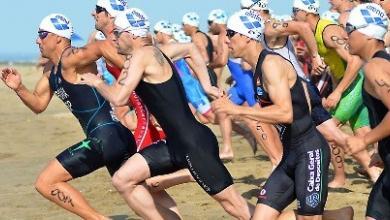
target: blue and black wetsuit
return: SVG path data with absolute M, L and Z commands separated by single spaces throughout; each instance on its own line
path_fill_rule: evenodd
M 188 168 L 194 178 L 201 187 L 209 194 L 214 195 L 220 192 L 229 186 L 233 184 L 232 177 L 219 158 L 218 145 L 216 137 L 208 127 L 198 122 L 193 115 L 187 103 L 184 89 L 178 74 L 169 59 L 164 55 L 167 61 L 171 64 L 172 74 L 169 80 L 161 83 L 149 83 L 141 80 L 136 89 L 137 94 L 142 98 L 149 109 L 159 122 L 166 135 L 167 145 L 154 146 L 147 148 L 139 153 L 146 159 L 153 177 L 153 175 L 170 173 L 170 172 L 184 168 Z M 166 152 L 162 157 L 160 152 Z M 159 149 L 164 147 L 169 149 Z
M 86 139 L 70 147 L 61 153 L 56 157 L 65 169 L 70 173 L 73 178 L 84 176 L 104 166 L 106 166 L 110 174 L 113 175 L 127 159 L 136 152 L 136 145 L 132 133 L 117 120 L 109 103 L 92 87 L 85 85 L 78 85 L 67 82 L 62 75 L 61 70 L 61 61 L 56 70 L 52 69 L 49 79 L 50 88 L 64 103 L 78 120 L 86 136 Z
M 247 102 L 249 106 L 254 106 L 256 103 L 253 86 L 253 72 L 249 70 L 243 70 L 241 66 L 241 59 L 235 59 L 229 58 L 228 61 L 227 65 L 231 73 L 231 75 L 233 79 L 236 83 L 230 88 L 228 92 L 230 96 L 230 100 L 237 105 L 241 105 L 245 102 Z
M 293 112 L 293 122 L 290 124 L 283 124 L 277 125 L 283 146 L 283 156 L 280 163 L 270 176 L 260 193 L 258 202 L 269 206 L 281 212 L 285 208 L 297 198 L 298 204 L 298 215 L 322 215 L 327 198 L 328 173 L 330 158 L 329 147 L 325 139 L 316 129 L 311 117 L 303 85 L 301 79 L 297 76 L 295 83 L 290 89 Z M 272 104 L 268 94 L 264 89 L 262 71 L 262 64 L 267 56 L 280 56 L 279 54 L 265 50 L 260 53 L 254 77 L 254 84 L 257 100 L 265 107 Z
M 179 75 L 185 90 L 186 95 L 188 102 L 190 102 L 199 113 L 204 114 L 210 111 L 211 111 L 211 105 L 206 94 L 199 81 L 193 76 L 192 76 L 189 68 L 185 60 L 184 59 L 180 59 L 176 61 L 175 60 L 174 64 Z
M 378 148 L 379 154 L 384 164 L 384 169 L 378 179 L 374 185 L 370 194 L 367 206 L 366 216 L 379 220 L 390 219 L 390 162 L 390 137 L 386 137 L 378 142 Z M 363 103 L 367 106 L 369 113 L 371 127 L 374 128 L 384 119 L 389 110 L 383 103 L 382 101 L 377 99 L 371 95 L 365 90 L 363 88 Z M 390 61 L 390 55 L 383 51 L 379 51 L 374 54 L 373 58 L 381 58 Z

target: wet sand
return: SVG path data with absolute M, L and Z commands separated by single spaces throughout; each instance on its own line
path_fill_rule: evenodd
M 42 197 L 34 188 L 34 181 L 40 171 L 46 164 L 50 160 L 63 150 L 84 138 L 82 131 L 76 120 L 55 96 L 45 112 L 39 115 L 32 113 L 10 89 L 0 84 L 0 98 L 1 102 L 0 113 L 0 168 L 0 219 L 78 219 L 78 217 L 65 211 Z M 265 181 L 271 169 L 270 163 L 262 151 L 258 151 L 255 157 L 246 141 L 238 136 L 233 136 L 233 143 L 236 156 L 234 162 L 225 164 L 234 178 L 238 191 L 253 204 L 255 204 L 259 185 Z M 139 219 L 128 207 L 112 186 L 108 173 L 105 169 L 100 169 L 94 173 L 80 179 L 74 180 L 70 183 L 83 193 L 94 208 L 116 220 Z M 185 219 L 231 219 L 215 201 L 209 197 L 194 182 L 174 187 L 168 191 L 177 202 L 180 211 Z M 347 156 L 346 163 L 346 170 L 349 179 L 344 189 L 336 191 L 330 191 L 326 208 L 333 209 L 351 205 L 355 210 L 355 219 L 363 219 L 368 196 L 372 186 L 367 179 L 357 174 L 353 169 L 357 164 Z M 31 66 L 16 66 L 22 74 L 23 83 L 32 90 L 41 73 Z M 212 126 L 220 142 L 221 137 L 217 128 Z M 295 202 L 288 209 L 296 208 Z

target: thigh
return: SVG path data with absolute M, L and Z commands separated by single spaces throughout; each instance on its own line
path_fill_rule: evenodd
M 241 98 L 238 91 L 238 87 L 236 85 L 232 87 L 229 90 L 230 99 L 234 104 L 238 105 L 242 105 L 242 104 L 245 100 Z
M 105 165 L 111 176 L 133 155 L 137 152 L 137 147 L 133 136 L 131 132 L 127 129 L 122 126 L 116 127 L 118 126 L 111 126 L 106 129 L 102 129 L 101 132 L 103 134 L 99 134 L 99 139 L 103 140 L 100 147 L 103 155 Z
M 210 195 L 214 195 L 222 191 L 228 187 L 233 184 L 233 180 L 230 174 L 224 165 L 219 157 L 218 152 L 212 149 L 211 150 L 212 146 L 205 145 L 200 147 L 189 149 L 187 153 L 184 155 L 184 159 L 186 166 L 197 183 Z M 218 146 L 218 144 L 215 139 L 215 145 Z
M 57 159 L 52 159 L 40 173 L 38 177 L 39 180 L 48 183 L 66 182 L 74 178 L 71 175 L 62 165 Z
M 265 184 L 262 188 L 259 195 L 258 194 L 258 199 L 257 203 L 265 205 L 270 207 L 278 211 L 278 212 L 282 212 L 290 203 L 294 201 L 295 197 L 295 185 L 294 181 L 291 177 L 287 172 L 287 159 L 291 159 L 287 155 L 281 162 L 278 166 L 272 173 Z
M 387 190 L 384 184 L 386 180 L 386 177 L 389 181 L 389 176 L 388 172 L 383 171 L 381 175 L 377 181 L 374 185 L 370 194 L 368 201 L 366 213 L 366 216 L 369 217 L 373 218 L 377 220 L 381 220 L 390 219 L 390 193 L 388 189 Z
M 100 150 L 100 144 L 98 141 L 91 139 L 86 139 L 70 147 L 59 154 L 56 158 L 70 175 L 74 178 L 77 178 L 88 174 L 104 166 L 105 164 L 104 159 Z
M 320 125 L 324 122 L 332 118 L 330 114 L 322 105 L 322 103 L 320 95 L 318 89 L 310 82 L 308 82 L 307 85 L 309 95 L 312 108 L 311 117 L 316 126 Z
M 170 154 L 168 146 L 165 141 L 159 141 L 146 148 L 139 152 L 139 154 L 143 157 L 147 164 L 149 168 L 150 172 L 150 176 L 154 176 L 166 174 L 171 173 L 180 169 L 180 168 L 175 166 L 173 162 L 174 161 L 172 155 Z
M 360 128 L 365 127 L 370 127 L 370 123 L 368 110 L 366 106 L 363 103 L 357 110 L 354 115 L 353 115 L 349 121 L 351 127 L 353 131 L 355 131 Z
M 363 80 L 363 76 L 359 73 L 357 77 L 355 80 L 343 94 L 339 103 L 336 108 L 331 111 L 332 116 L 333 116 L 338 120 L 343 123 L 345 123 L 351 119 L 353 117 L 363 104 L 362 93 Z
M 312 137 L 306 141 L 301 145 L 305 145 L 305 150 L 298 156 L 295 171 L 295 182 L 296 184 L 295 189 L 298 202 L 298 214 L 303 216 L 312 215 L 322 215 L 327 200 L 328 190 L 327 183 L 328 185 L 328 173 L 330 158 L 329 146 L 323 137 L 317 132 L 310 135 Z

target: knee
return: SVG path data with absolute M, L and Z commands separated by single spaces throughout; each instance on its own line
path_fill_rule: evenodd
M 40 174 L 35 181 L 34 186 L 34 187 L 39 193 L 43 194 L 45 191 L 45 190 L 50 184 L 47 180 L 47 179 L 44 174 Z
M 112 183 L 115 188 L 120 192 L 122 192 L 130 188 L 133 188 L 137 183 L 136 181 L 132 180 L 132 178 L 128 176 L 126 176 L 122 173 L 118 172 L 116 172 L 112 178 Z

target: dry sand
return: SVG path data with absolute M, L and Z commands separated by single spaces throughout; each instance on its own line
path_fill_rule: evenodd
M 49 160 L 53 158 L 64 149 L 83 139 L 83 133 L 75 118 L 69 113 L 63 104 L 55 96 L 45 112 L 37 116 L 24 106 L 13 92 L 1 83 L 0 88 L 1 107 L 0 112 L 0 168 L 0 219 L 79 219 L 75 215 L 68 213 L 40 196 L 33 187 L 36 176 Z M 247 143 L 238 136 L 234 136 L 233 141 L 236 157 L 233 163 L 228 163 L 227 166 L 233 177 L 239 192 L 252 203 L 255 203 L 259 185 L 265 181 L 271 169 L 268 159 L 260 152 L 254 157 Z M 80 179 L 72 180 L 71 184 L 81 191 L 91 203 L 94 208 L 116 220 L 133 219 L 139 219 L 128 207 L 111 185 L 109 175 L 105 169 L 100 169 L 94 173 Z M 178 207 L 185 219 L 230 219 L 220 206 L 208 196 L 194 182 L 174 187 L 168 191 L 178 203 Z M 349 180 L 344 190 L 338 192 L 330 191 L 326 209 L 333 209 L 349 205 L 355 209 L 355 219 L 363 219 L 368 195 L 372 186 L 368 180 L 358 175 L 352 168 L 357 164 L 348 158 L 346 162 L 347 172 Z M 24 83 L 28 88 L 33 89 L 35 83 L 41 74 L 32 65 L 16 66 L 22 74 Z M 218 130 L 214 129 L 220 142 L 221 138 Z M 295 202 L 288 209 L 296 207 Z

